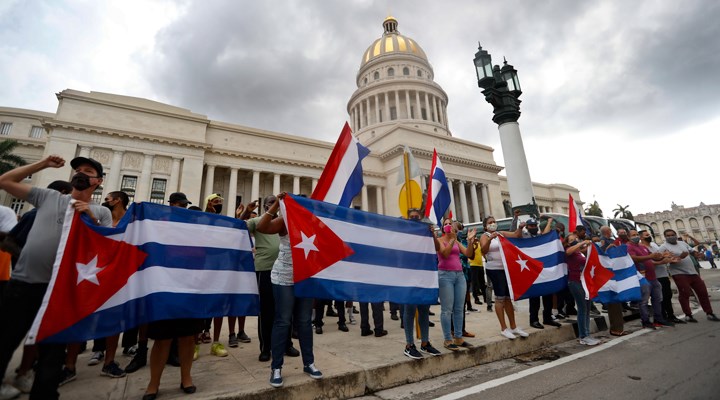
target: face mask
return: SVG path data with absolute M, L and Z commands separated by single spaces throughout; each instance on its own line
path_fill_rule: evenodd
M 487 229 L 490 232 L 495 232 L 497 229 L 497 224 L 495 223 L 490 223 L 492 224 L 488 224 Z
M 569 243 L 570 246 L 574 246 L 578 244 L 580 242 L 576 240 Z
M 630 241 L 636 244 L 638 244 L 640 242 L 640 238 L 638 237 L 632 237 L 634 238 L 630 238 Z
M 216 204 L 212 206 L 216 214 L 220 214 L 222 211 L 223 204 Z
M 450 233 L 452 230 L 452 226 L 448 225 L 446 225 L 443 227 L 443 231 L 446 233 Z
M 677 237 L 666 237 L 666 241 L 670 244 L 677 244 L 678 240 Z
M 652 237 L 649 236 L 642 239 L 643 240 L 646 242 L 650 243 L 652 241 Z
M 535 235 L 539 232 L 538 228 L 529 228 L 527 229 L 530 234 Z
M 76 173 L 71 180 L 71 184 L 73 188 L 79 191 L 83 191 L 91 187 L 90 181 L 90 177 L 83 173 Z
M 102 206 L 107 208 L 112 211 L 114 208 L 109 202 L 105 202 L 101 204 Z
M 628 236 L 626 235 L 619 235 L 619 238 L 622 240 L 628 240 Z

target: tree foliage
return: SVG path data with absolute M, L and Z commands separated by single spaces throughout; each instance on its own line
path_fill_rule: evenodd
M 613 209 L 614 214 L 614 218 L 623 218 L 631 220 L 635 220 L 633 215 L 629 210 L 629 205 L 621 206 L 623 205 L 617 204 L 617 208 Z
M 603 212 L 599 205 L 597 201 L 595 201 L 587 207 L 585 210 L 585 214 L 587 215 L 594 216 L 603 217 Z
M 6 172 L 16 168 L 23 165 L 27 165 L 27 161 L 21 157 L 12 153 L 19 144 L 16 140 L 5 140 L 0 143 L 0 174 L 4 174 Z

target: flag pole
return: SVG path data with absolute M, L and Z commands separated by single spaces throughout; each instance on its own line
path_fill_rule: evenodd
M 405 217 L 409 217 L 409 209 L 413 208 L 411 192 L 410 181 L 409 157 L 407 152 L 403 152 L 403 158 L 404 170 L 406 194 L 407 207 L 407 211 Z

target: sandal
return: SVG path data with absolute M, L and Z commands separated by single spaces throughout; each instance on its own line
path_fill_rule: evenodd
M 458 351 L 459 349 L 459 347 L 452 341 L 447 341 L 445 342 L 444 343 L 444 347 L 449 350 L 454 351 Z
M 627 331 L 622 330 L 624 331 L 619 332 L 611 331 L 610 332 L 611 335 L 620 337 L 621 336 L 625 336 L 631 333 Z

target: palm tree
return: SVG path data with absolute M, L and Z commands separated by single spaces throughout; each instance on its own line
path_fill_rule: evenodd
M 619 204 L 616 205 L 619 206 L 615 209 L 613 209 L 614 214 L 614 218 L 623 218 L 627 219 L 634 220 L 633 214 L 629 211 L 629 205 L 623 206 Z
M 597 201 L 594 201 L 585 211 L 586 215 L 594 216 L 603 217 L 603 212 L 599 205 Z
M 4 174 L 6 172 L 16 168 L 23 165 L 27 165 L 27 161 L 21 157 L 17 155 L 12 153 L 19 144 L 16 140 L 7 140 L 0 142 L 0 174 Z

